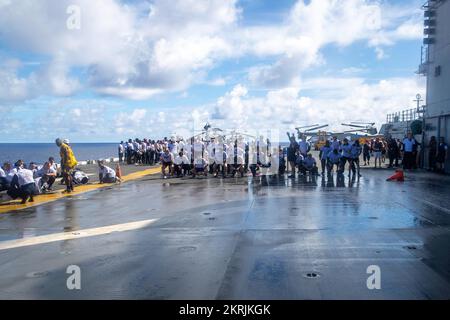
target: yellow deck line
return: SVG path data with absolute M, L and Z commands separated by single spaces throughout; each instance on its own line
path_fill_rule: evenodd
M 89 184 L 75 187 L 75 190 L 71 193 L 65 193 L 64 190 L 59 190 L 53 193 L 47 194 L 41 194 L 34 197 L 34 202 L 28 202 L 25 204 L 20 204 L 21 200 L 13 200 L 0 204 L 0 214 L 5 213 L 12 211 L 20 210 L 28 208 L 33 207 L 54 201 L 65 197 L 74 196 L 95 190 L 115 185 L 116 184 Z M 159 168 L 152 168 L 144 170 L 131 173 L 122 177 L 122 181 L 125 182 L 135 180 L 151 174 L 159 173 L 161 169 Z

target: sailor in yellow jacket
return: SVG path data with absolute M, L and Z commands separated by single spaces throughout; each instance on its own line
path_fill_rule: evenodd
M 74 190 L 73 186 L 72 175 L 73 170 L 77 164 L 77 161 L 70 146 L 62 141 L 59 137 L 55 142 L 58 147 L 60 147 L 61 165 L 61 169 L 64 182 L 66 186 L 66 192 L 70 193 Z

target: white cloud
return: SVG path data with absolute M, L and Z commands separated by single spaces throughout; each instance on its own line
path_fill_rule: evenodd
M 56 96 L 67 96 L 72 94 L 81 86 L 78 79 L 70 77 L 68 67 L 63 61 L 55 61 L 47 65 L 46 69 L 42 69 L 38 72 L 32 72 L 25 76 L 20 76 L 19 71 L 22 66 L 20 61 L 14 59 L 8 60 L 2 65 L 0 65 L 0 101 L 9 102 L 15 102 L 30 99 L 38 96 L 44 93 L 50 94 Z
M 45 69 L 43 74 L 39 77 L 40 81 L 44 81 L 44 85 L 47 87 L 38 91 L 43 92 L 47 91 L 54 95 L 59 96 L 68 96 L 72 94 L 78 90 L 81 86 L 81 85 L 78 79 L 69 76 L 70 67 L 66 64 L 64 60 L 55 60 Z
M 294 5 L 289 15 L 280 27 L 256 27 L 247 29 L 244 36 L 248 44 L 247 49 L 259 55 L 282 55 L 275 63 L 250 69 L 249 80 L 255 85 L 265 88 L 278 88 L 298 84 L 302 71 L 315 65 L 323 63 L 324 59 L 320 51 L 324 46 L 332 44 L 343 47 L 358 41 L 367 41 L 368 45 L 374 47 L 378 60 L 386 57 L 383 46 L 391 45 L 400 40 L 420 39 L 422 19 L 419 10 L 406 10 L 402 7 L 388 5 L 377 1 L 359 0 L 338 1 L 334 0 L 312 0 L 308 2 L 300 0 Z
M 244 85 L 238 85 L 217 99 L 214 103 L 192 107 L 173 106 L 156 112 L 145 106 L 132 109 L 104 100 L 85 100 L 61 99 L 55 102 L 41 101 L 40 105 L 31 104 L 20 108 L 13 114 L 9 112 L 9 108 L 0 106 L 0 111 L 6 116 L 0 123 L 0 134 L 4 137 L 21 137 L 28 142 L 30 138 L 28 132 L 33 131 L 33 140 L 48 141 L 58 136 L 62 136 L 81 141 L 94 137 L 109 140 L 139 137 L 158 138 L 176 133 L 189 137 L 194 127 L 201 128 L 207 120 L 213 125 L 231 129 L 256 130 L 278 129 L 284 140 L 284 132 L 300 125 L 323 123 L 331 124 L 329 130 L 342 130 L 341 123 L 356 120 L 367 120 L 376 122 L 378 126 L 384 121 L 387 113 L 414 107 L 413 99 L 417 93 L 424 94 L 425 86 L 422 78 L 392 78 L 369 83 L 362 78 L 355 77 L 347 78 L 330 78 L 322 77 L 304 81 L 301 86 L 272 90 L 261 96 L 254 96 Z M 38 116 L 32 119 L 28 119 L 20 115 L 31 108 L 39 108 Z M 36 123 L 45 124 L 36 127 Z
M 226 29 L 236 21 L 239 13 L 234 0 L 194 1 L 155 1 L 149 6 L 144 3 L 134 4 L 122 4 L 115 0 L 92 1 L 85 0 L 39 1 L 24 0 L 15 2 L 6 3 L 0 12 L 0 29 L 9 31 L 0 35 L 0 40 L 12 48 L 45 55 L 56 61 L 58 77 L 51 84 L 54 91 L 65 94 L 77 87 L 76 83 L 64 77 L 63 70 L 68 70 L 72 67 L 87 67 L 90 85 L 101 92 L 131 98 L 135 92 L 134 99 L 144 99 L 159 91 L 184 90 L 195 80 L 197 71 L 210 68 L 218 58 L 228 54 L 231 50 L 224 36 Z M 66 29 L 66 8 L 71 4 L 81 7 L 81 30 Z M 151 90 L 143 95 L 143 87 Z M 41 73 L 55 72 L 51 68 Z
M 242 85 L 238 85 L 218 99 L 214 104 L 199 106 L 188 111 L 182 107 L 172 108 L 160 113 L 147 113 L 141 117 L 132 114 L 136 111 L 123 114 L 121 118 L 142 119 L 142 121 L 116 125 L 124 136 L 134 136 L 140 132 L 142 137 L 147 134 L 155 138 L 175 133 L 187 136 L 192 133 L 192 127 L 200 128 L 207 120 L 214 126 L 231 129 L 250 130 L 279 130 L 282 140 L 286 129 L 294 130 L 295 126 L 319 123 L 329 123 L 329 130 L 342 130 L 341 123 L 358 120 L 372 121 L 376 123 L 378 127 L 384 122 L 386 114 L 396 111 L 414 107 L 413 98 L 418 93 L 423 93 L 425 89 L 424 81 L 420 78 L 394 78 L 368 83 L 363 78 L 316 78 L 302 84 L 302 89 L 298 87 L 292 87 L 268 91 L 266 95 L 259 97 L 250 95 L 247 88 Z M 306 93 L 312 88 L 320 91 L 320 95 Z
M 28 79 L 19 77 L 17 74 L 17 70 L 15 66 L 7 67 L 0 67 L 0 101 L 17 101 L 22 100 L 28 97 L 28 94 L 30 83 L 33 80 L 30 78 Z
M 252 56 L 276 59 L 275 63 L 250 67 L 249 79 L 253 83 L 268 88 L 298 86 L 302 71 L 324 61 L 320 49 L 329 44 L 345 46 L 360 40 L 368 41 L 369 46 L 374 47 L 380 59 L 385 56 L 382 48 L 402 39 L 414 39 L 420 37 L 420 18 L 415 10 L 412 16 L 405 6 L 392 6 L 384 2 L 364 0 L 298 0 L 281 23 L 247 27 L 242 24 L 241 10 L 236 0 L 184 0 L 168 1 L 160 0 L 132 3 L 115 0 L 90 1 L 86 0 L 36 1 L 32 0 L 10 1 L 2 0 L 0 14 L 0 30 L 9 30 L 0 34 L 0 42 L 8 48 L 45 56 L 50 62 L 40 66 L 29 77 L 19 77 L 16 70 L 1 70 L 0 100 L 18 100 L 46 94 L 69 95 L 81 89 L 93 89 L 102 94 L 115 95 L 128 99 L 145 99 L 159 93 L 187 90 L 194 83 L 204 83 L 208 77 L 208 71 L 226 59 Z M 81 9 L 81 30 L 66 29 L 66 9 L 70 5 L 78 5 Z M 71 72 L 75 68 L 82 70 L 87 79 L 80 79 Z
M 340 71 L 342 74 L 347 76 L 352 75 L 359 74 L 364 72 L 367 71 L 367 70 L 363 68 L 353 67 L 347 67 L 349 68 L 344 68 L 341 70 Z
M 98 93 L 107 95 L 118 96 L 132 100 L 142 100 L 147 99 L 163 91 L 160 89 L 153 89 L 133 87 L 99 87 L 97 90 Z
M 376 122 L 379 127 L 384 122 L 386 114 L 396 111 L 414 107 L 412 100 L 417 93 L 424 94 L 425 86 L 423 79 L 419 78 L 391 78 L 368 84 L 363 78 L 316 78 L 302 84 L 302 89 L 293 87 L 269 91 L 264 97 L 250 97 L 246 88 L 239 85 L 219 99 L 214 106 L 197 109 L 203 111 L 203 117 L 195 120 L 205 122 L 212 118 L 212 120 L 233 128 L 258 130 L 269 129 L 279 129 L 283 131 L 288 124 L 292 129 L 296 126 L 314 123 L 329 123 L 332 130 L 341 130 L 340 124 L 347 121 L 364 120 Z M 308 90 L 312 88 L 319 91 L 319 95 L 302 94 L 303 90 Z
M 211 80 L 207 80 L 203 82 L 203 83 L 207 84 L 211 86 L 223 86 L 227 84 L 227 78 L 219 77 Z

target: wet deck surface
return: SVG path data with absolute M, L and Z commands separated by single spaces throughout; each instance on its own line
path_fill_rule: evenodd
M 450 178 L 422 172 L 408 175 L 405 183 L 385 182 L 391 172 L 384 170 L 364 170 L 360 180 L 318 178 L 314 179 L 264 178 L 162 180 L 152 177 L 22 210 L 0 215 L 0 299 L 38 299 L 103 299 L 325 299 L 450 299 Z M 152 220 L 149 224 L 127 231 L 109 233 L 98 228 L 95 236 L 83 237 L 83 230 L 108 226 L 119 229 L 124 223 Z M 81 290 L 68 290 L 66 269 L 70 264 L 81 267 Z M 381 269 L 381 290 L 369 290 L 366 285 L 368 265 L 378 265 Z M 45 237 L 60 233 L 79 234 L 81 238 L 53 241 Z M 8 248 L 4 245 L 15 241 L 16 247 Z M 307 273 L 316 273 L 318 277 L 309 279 Z M 21 242 L 24 238 L 35 242 Z

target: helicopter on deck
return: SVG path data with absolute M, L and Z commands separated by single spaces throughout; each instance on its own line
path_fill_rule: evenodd
M 332 133 L 327 131 L 319 130 L 330 126 L 327 124 L 322 125 L 318 124 L 310 125 L 295 128 L 297 132 L 298 139 L 301 140 L 305 139 L 312 145 L 313 145 L 315 149 L 319 148 L 325 144 L 326 140 L 330 137 Z
M 324 144 L 325 146 L 326 141 L 335 136 L 342 141 L 345 138 L 349 138 L 350 140 L 365 139 L 370 139 L 374 138 L 379 137 L 377 129 L 374 122 L 353 121 L 349 123 L 341 123 L 342 126 L 350 127 L 350 130 L 338 131 L 325 131 L 319 130 L 329 126 L 328 124 L 320 125 L 318 124 L 305 126 L 294 128 L 297 130 L 298 138 L 301 139 L 306 138 L 307 141 L 309 141 L 315 150 L 319 150 Z
M 348 124 L 344 123 L 341 124 L 341 125 L 353 128 L 350 130 L 345 131 L 347 132 L 363 132 L 369 135 L 373 135 L 373 136 L 377 135 L 378 131 L 373 122 L 369 123 L 369 122 L 354 121 Z

